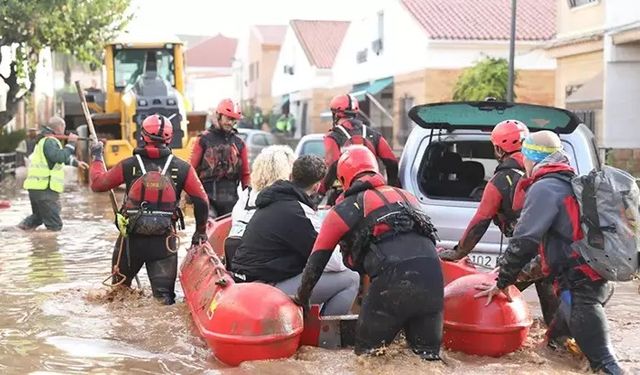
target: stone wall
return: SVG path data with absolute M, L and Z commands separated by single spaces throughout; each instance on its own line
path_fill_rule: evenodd
M 627 171 L 636 177 L 640 177 L 640 149 L 613 149 L 607 151 L 607 158 L 606 160 L 607 164 Z

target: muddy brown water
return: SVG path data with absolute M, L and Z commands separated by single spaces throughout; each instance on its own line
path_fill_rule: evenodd
M 499 359 L 475 357 L 446 351 L 447 364 L 424 363 L 408 352 L 402 343 L 392 345 L 384 356 L 375 358 L 358 358 L 348 350 L 331 351 L 303 346 L 292 359 L 245 363 L 237 368 L 229 368 L 217 362 L 195 331 L 178 283 L 178 304 L 169 307 L 158 305 L 150 297 L 149 283 L 144 272 L 140 275 L 143 286 L 143 296 L 136 293 L 112 296 L 100 282 L 109 275 L 111 251 L 116 235 L 106 194 L 93 194 L 85 188 L 77 188 L 64 194 L 62 198 L 64 229 L 57 233 L 49 233 L 42 229 L 31 233 L 10 229 L 31 211 L 28 196 L 9 179 L 0 184 L 0 199 L 11 199 L 12 208 L 0 210 L 0 298 L 0 373 L 7 374 L 237 374 L 386 374 L 428 373 L 433 374 L 520 374 L 524 373 L 549 374 L 568 374 L 585 373 L 585 363 L 570 356 L 551 353 L 541 346 L 544 330 L 535 323 L 524 349 Z M 613 343 L 623 366 L 631 373 L 640 373 L 640 297 L 637 283 L 618 284 L 615 295 L 607 308 Z M 540 316 L 534 293 L 526 292 L 533 314 Z M 187 242 L 193 227 L 192 219 L 183 238 Z M 182 259 L 185 249 L 184 245 L 180 253 Z

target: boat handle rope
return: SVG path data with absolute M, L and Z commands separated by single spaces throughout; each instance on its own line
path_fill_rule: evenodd
M 208 247 L 200 245 L 204 252 L 209 256 L 210 260 L 214 265 L 214 271 L 219 279 L 215 281 L 215 284 L 223 287 L 228 284 L 225 278 L 226 270 L 225 270 L 216 254 Z
M 103 285 L 114 288 L 119 286 L 123 284 L 127 279 L 125 275 L 120 272 L 120 264 L 124 247 L 125 241 L 125 237 L 120 237 L 119 250 L 116 263 L 112 269 L 112 273 L 105 279 L 102 282 Z M 113 280 L 114 277 L 118 277 L 121 279 L 115 283 L 106 283 L 110 280 Z

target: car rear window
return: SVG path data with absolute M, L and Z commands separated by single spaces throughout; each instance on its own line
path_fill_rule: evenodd
M 421 105 L 411 108 L 409 115 L 420 127 L 431 129 L 445 129 L 450 131 L 462 129 L 477 129 L 487 131 L 491 131 L 496 124 L 504 120 L 513 119 L 524 122 L 532 130 L 550 130 L 560 134 L 571 134 L 582 121 L 572 112 L 562 109 L 536 105 L 517 103 L 489 102 L 452 102 Z
M 427 148 L 420 165 L 418 175 L 418 182 L 422 193 L 431 199 L 466 201 L 480 201 L 486 184 L 493 175 L 498 163 L 494 155 L 493 146 L 489 140 L 458 140 L 454 138 L 441 141 L 432 141 Z M 576 171 L 580 172 L 576 163 L 576 155 L 573 147 L 569 142 L 562 140 L 563 148 L 569 157 L 571 165 Z
M 430 198 L 439 199 L 474 201 L 480 201 L 485 185 L 492 175 L 498 163 L 494 156 L 493 147 L 489 141 L 444 141 L 440 142 L 432 142 L 426 150 L 419 172 L 419 182 L 422 192 Z
M 303 146 L 301 151 L 301 155 L 315 155 L 320 157 L 324 157 L 325 153 L 324 144 L 322 140 L 310 140 L 303 143 Z

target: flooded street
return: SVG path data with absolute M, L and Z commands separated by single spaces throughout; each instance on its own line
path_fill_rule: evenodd
M 0 211 L 0 227 L 6 228 L 0 233 L 3 249 L 0 253 L 0 367 L 2 374 L 51 373 L 78 374 L 83 373 L 123 373 L 156 374 L 160 373 L 255 374 L 406 374 L 411 373 L 520 374 L 526 372 L 541 374 L 563 374 L 584 373 L 585 364 L 565 355 L 553 354 L 541 347 L 544 331 L 537 326 L 532 330 L 525 349 L 500 359 L 477 358 L 456 353 L 446 353 L 448 365 L 424 363 L 406 352 L 400 344 L 392 346 L 385 357 L 359 359 L 348 350 L 332 351 L 304 347 L 290 360 L 247 363 L 238 368 L 227 368 L 214 360 L 204 342 L 195 333 L 178 284 L 178 304 L 168 307 L 156 304 L 150 296 L 149 282 L 144 271 L 140 274 L 144 293 L 108 298 L 108 288 L 101 285 L 101 281 L 109 276 L 111 252 L 117 232 L 113 224 L 107 194 L 93 194 L 84 187 L 62 195 L 64 229 L 57 233 L 49 233 L 42 229 L 30 234 L 10 229 L 31 211 L 27 194 L 7 180 L 0 186 L 0 199 L 10 199 L 13 207 Z M 640 301 L 638 282 L 619 285 L 607 309 L 612 330 L 613 343 L 624 367 L 631 373 L 640 373 Z M 539 316 L 534 293 L 526 293 L 535 315 Z M 183 243 L 187 243 L 193 230 L 192 219 L 183 237 Z M 184 244 L 179 254 L 183 258 L 185 251 Z

